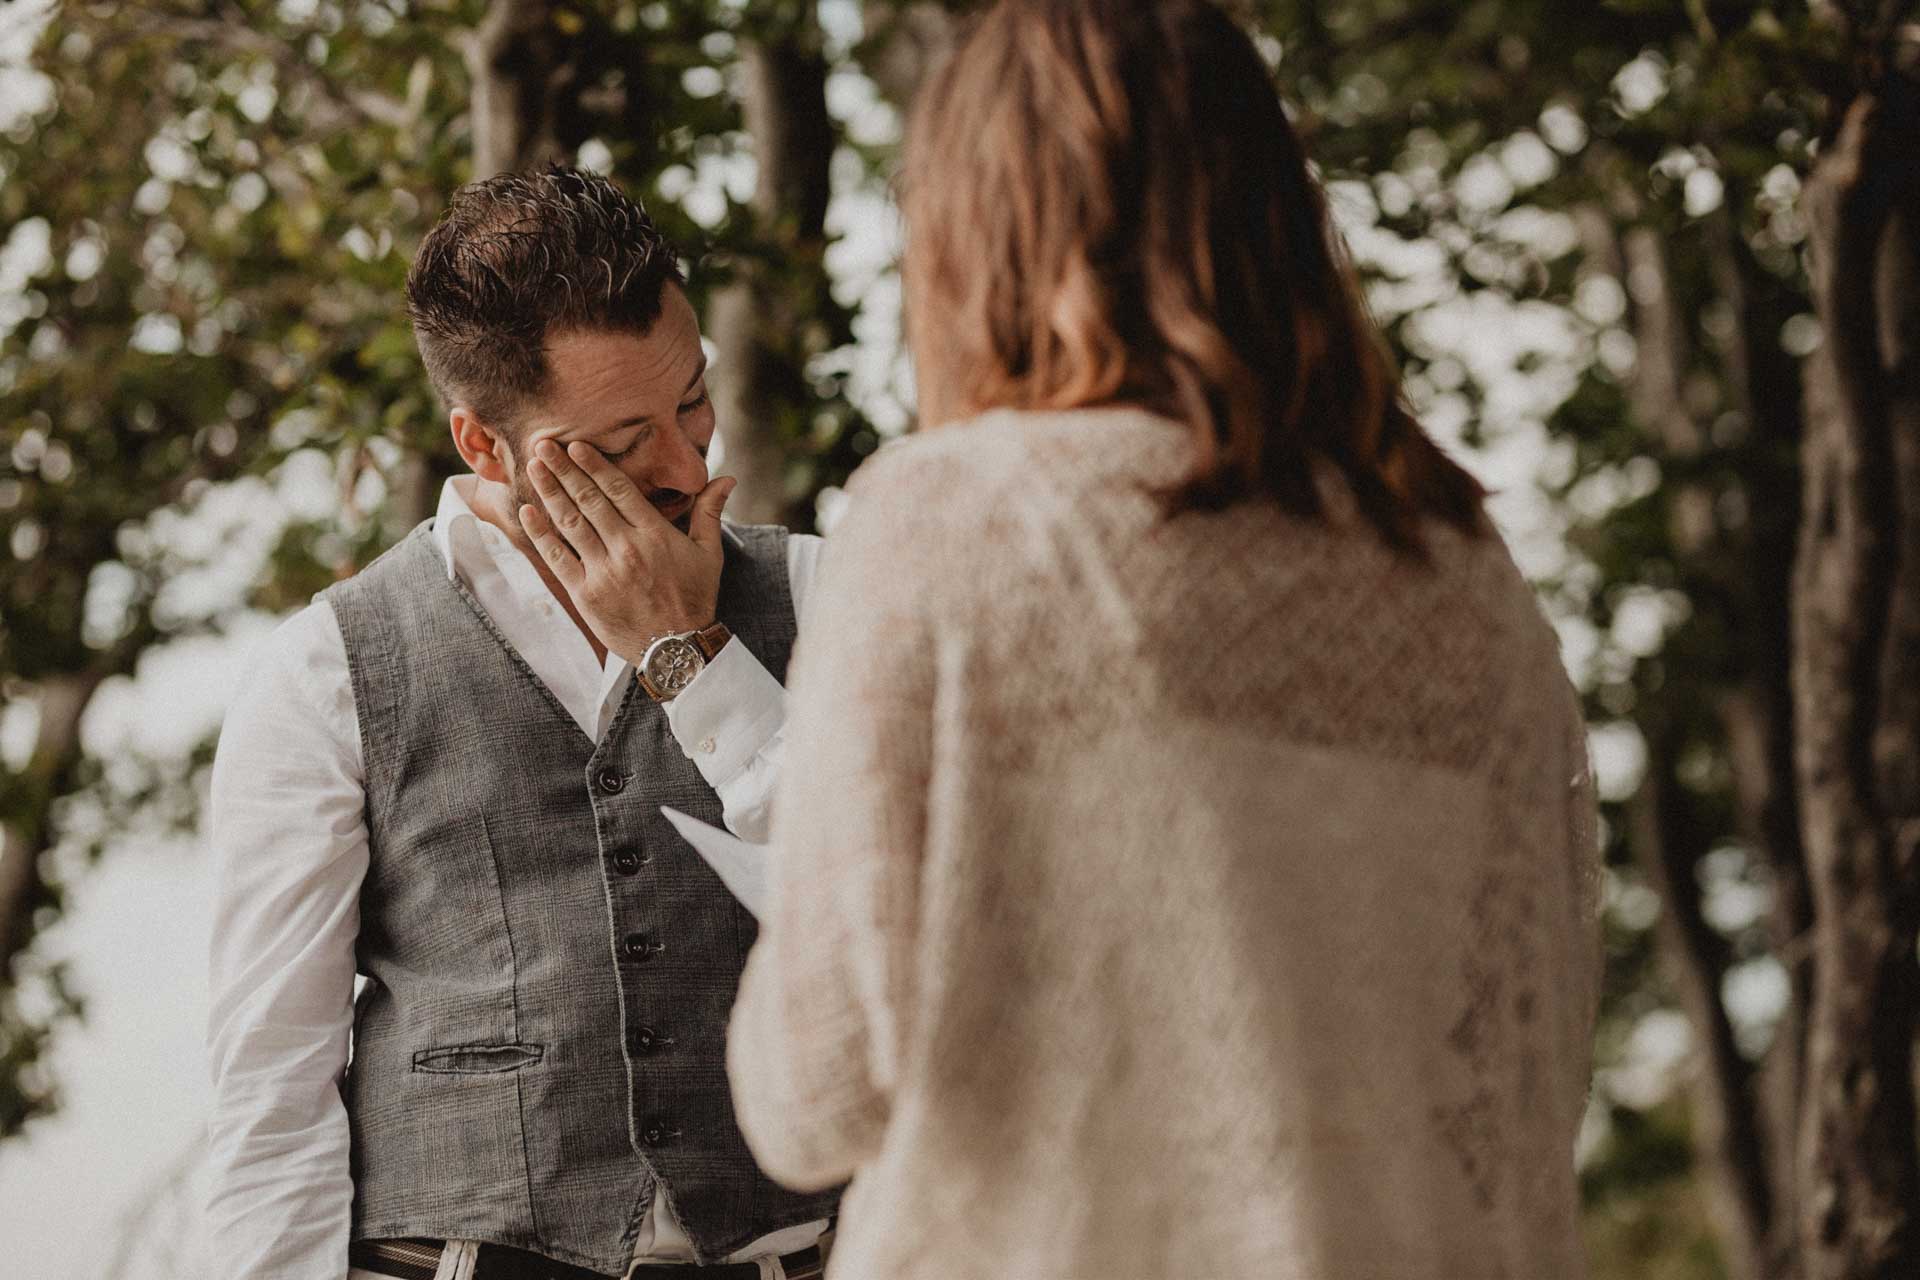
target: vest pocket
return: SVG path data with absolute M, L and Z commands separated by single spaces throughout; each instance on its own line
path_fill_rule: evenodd
M 480 1044 L 432 1048 L 415 1052 L 412 1057 L 412 1070 L 416 1072 L 454 1074 L 491 1074 L 515 1071 L 539 1061 L 544 1057 L 544 1045 L 510 1043 L 506 1044 Z

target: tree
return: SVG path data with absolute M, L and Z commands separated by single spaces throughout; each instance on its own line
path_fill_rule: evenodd
M 707 323 L 717 350 L 713 383 L 718 420 L 740 426 L 727 440 L 729 469 L 739 477 L 739 487 L 729 504 L 734 519 L 757 523 L 790 523 L 812 495 L 788 482 L 789 461 L 811 427 L 814 396 L 808 373 L 809 360 L 830 345 L 832 335 L 812 318 L 834 311 L 823 264 L 831 163 L 838 140 L 826 103 L 827 63 L 811 2 L 780 6 L 779 20 L 746 45 L 742 63 L 742 104 L 757 170 L 750 208 L 759 236 L 747 260 L 737 264 L 734 281 L 713 296 Z
M 454 461 L 399 304 L 407 262 L 453 188 L 473 176 L 561 157 L 602 166 L 646 201 L 667 234 L 697 258 L 691 290 L 702 307 L 736 262 L 764 260 L 780 219 L 724 199 L 701 220 L 677 196 L 714 188 L 698 172 L 745 149 L 740 101 L 687 82 L 700 73 L 736 74 L 741 54 L 810 38 L 810 17 L 710 4 L 573 3 L 568 0 L 313 0 L 162 0 L 133 4 L 65 2 L 43 30 L 33 59 L 45 97 L 0 139 L 0 222 L 25 276 L 19 304 L 0 319 L 0 410 L 9 451 L 0 458 L 0 499 L 11 555 L 0 561 L 0 676 L 8 725 L 30 748 L 0 765 L 0 1136 L 53 1106 L 56 1091 L 39 1066 L 51 1031 L 78 1003 L 30 944 L 63 905 L 48 853 L 63 842 L 103 847 L 142 815 L 191 828 L 211 743 L 184 761 L 92 760 L 79 730 L 95 692 L 132 674 L 153 648 L 228 625 L 231 609 L 183 613 L 169 602 L 168 584 L 191 568 L 154 530 L 243 477 L 268 477 L 295 455 L 324 455 L 343 495 L 339 517 L 291 519 L 265 557 L 250 604 L 284 610 L 363 562 L 429 511 Z M 809 492 L 842 477 L 875 440 L 835 375 L 812 376 L 805 360 L 847 341 L 845 312 L 827 306 L 818 209 L 808 250 L 783 265 L 785 315 L 807 341 L 764 361 L 767 379 L 808 402 L 807 434 L 793 442 Z M 784 410 L 741 419 L 782 430 Z
M 1815 970 L 1800 1137 L 1800 1229 L 1807 1274 L 1818 1278 L 1920 1274 L 1920 1156 L 1915 1147 L 1914 1041 L 1920 1026 L 1920 532 L 1920 37 L 1895 44 L 1896 6 L 1845 14 L 1860 44 L 1865 77 L 1807 183 L 1813 294 L 1827 339 L 1809 362 L 1803 453 L 1806 493 L 1794 589 L 1794 694 L 1800 734 L 1796 752 L 1814 916 Z
M 47 100 L 0 138 L 0 212 L 25 285 L 0 342 L 0 398 L 10 451 L 0 486 L 12 554 L 0 564 L 0 664 L 9 716 L 24 715 L 31 752 L 0 770 L 0 959 L 17 979 L 31 939 L 62 904 L 45 862 L 77 797 L 120 811 L 157 804 L 190 821 L 191 781 L 155 772 L 115 785 L 83 748 L 79 726 L 98 689 L 133 672 L 149 648 L 219 623 L 171 602 L 165 585 L 189 566 L 152 535 L 156 515 L 193 509 L 213 489 L 316 441 L 357 448 L 424 411 L 418 378 L 401 355 L 409 335 L 393 317 L 394 245 L 417 231 L 451 174 L 450 153 L 430 131 L 449 77 L 445 47 L 433 22 L 401 27 L 387 14 L 383 39 L 341 40 L 342 14 L 324 9 L 303 25 L 262 13 L 246 25 L 215 5 L 67 6 L 44 30 L 37 58 Z M 35 1069 L 54 1016 L 29 1011 L 12 981 L 0 996 L 0 1134 L 52 1104 L 52 1085 Z M 287 546 L 270 594 L 323 580 L 317 560 L 351 560 L 369 537 Z
M 1912 1045 L 1915 1015 L 1912 602 L 1920 577 L 1911 539 L 1913 244 L 1915 10 L 1911 4 L 1651 4 L 1617 0 L 1587 7 L 1533 3 L 1265 5 L 1263 25 L 1279 39 L 1278 67 L 1330 176 L 1364 182 L 1375 224 L 1402 243 L 1446 246 L 1463 289 L 1552 304 L 1579 319 L 1591 344 L 1546 423 L 1570 453 L 1562 487 L 1576 558 L 1542 584 L 1592 656 L 1584 676 L 1595 722 L 1631 726 L 1646 755 L 1638 784 L 1608 806 L 1614 884 L 1655 888 L 1663 904 L 1653 931 L 1616 922 L 1611 1017 L 1637 1023 L 1655 975 L 1694 1025 L 1691 1133 L 1726 1263 L 1734 1275 L 1905 1275 L 1916 1271 Z M 1374 295 L 1428 405 L 1464 406 L 1469 445 L 1490 419 L 1484 393 L 1421 322 L 1452 297 L 1401 306 L 1389 288 Z M 1731 982 L 1777 963 L 1786 997 L 1766 1025 L 1741 1025 L 1725 995 Z M 1725 920 L 1728 885 L 1767 890 L 1766 918 Z M 1607 1176 L 1635 1179 L 1639 1147 L 1617 1144 L 1625 1163 L 1594 1162 L 1588 1184 L 1603 1196 Z M 1612 1099 L 1616 1135 L 1645 1127 Z

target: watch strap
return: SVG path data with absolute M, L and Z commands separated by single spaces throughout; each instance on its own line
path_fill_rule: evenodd
M 709 626 L 693 633 L 691 637 L 705 660 L 711 662 L 732 638 L 731 630 L 723 623 L 717 621 Z

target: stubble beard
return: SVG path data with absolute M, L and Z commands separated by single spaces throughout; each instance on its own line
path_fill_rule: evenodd
M 544 504 L 537 496 L 521 467 L 516 464 L 510 472 L 509 491 L 511 503 L 508 515 L 522 537 L 531 540 L 520 514 L 523 506 L 531 506 L 545 514 L 546 510 Z

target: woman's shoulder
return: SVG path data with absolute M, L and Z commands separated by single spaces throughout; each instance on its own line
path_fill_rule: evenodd
M 885 444 L 864 462 L 846 486 L 847 499 L 827 540 L 838 556 L 913 587 L 925 609 L 972 610 L 982 596 L 998 598 L 1054 567 L 1064 543 L 1077 543 L 1110 528 L 1121 508 L 1141 507 L 1138 517 L 1121 523 L 1144 523 L 1150 501 L 1142 485 L 1117 482 L 1141 454 L 1141 444 L 1165 435 L 1180 437 L 1180 428 L 1135 411 L 1020 412 L 1003 410 L 909 435 Z
M 1092 480 L 1118 472 L 1162 469 L 1186 457 L 1191 436 L 1180 425 L 1138 408 L 1115 406 L 1057 411 L 993 410 L 975 417 L 918 431 L 887 442 L 859 468 L 850 489 L 921 486 L 947 492 L 955 485 L 1000 487 L 1036 479 L 1052 489 L 1077 477 Z

